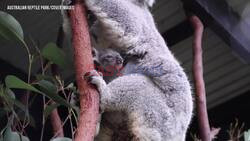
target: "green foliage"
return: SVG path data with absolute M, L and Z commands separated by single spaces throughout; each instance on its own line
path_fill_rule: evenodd
M 69 104 L 72 97 L 77 92 L 76 88 L 73 83 L 72 83 L 66 87 L 64 85 L 64 81 L 58 76 L 54 76 L 50 74 L 47 70 L 51 68 L 51 64 L 55 64 L 63 69 L 69 66 L 68 60 L 66 59 L 65 54 L 62 49 L 58 48 L 55 43 L 49 43 L 41 50 L 36 46 L 35 48 L 38 54 L 38 55 L 31 54 L 30 48 L 26 43 L 24 39 L 24 35 L 23 30 L 21 26 L 17 20 L 12 16 L 7 13 L 0 11 L 0 36 L 7 40 L 11 41 L 15 41 L 22 44 L 26 51 L 27 52 L 29 61 L 27 83 L 14 75 L 9 75 L 5 77 L 5 81 L 2 85 L 0 82 L 0 107 L 0 117 L 7 117 L 8 122 L 7 122 L 5 127 L 0 133 L 0 141 L 29 141 L 28 137 L 23 136 L 25 129 L 28 125 L 35 126 L 35 121 L 29 113 L 29 107 L 33 101 L 31 98 L 25 103 L 19 101 L 16 97 L 15 89 L 19 89 L 24 90 L 23 95 L 28 94 L 33 98 L 38 94 L 43 95 L 44 108 L 43 115 L 43 124 L 40 141 L 43 139 L 43 132 L 46 120 L 53 110 L 62 105 L 66 106 L 69 112 L 68 117 L 64 120 L 70 120 L 72 126 L 72 116 L 76 122 L 79 112 L 79 108 L 74 105 Z M 31 83 L 31 76 L 32 64 L 35 56 L 39 56 L 38 58 L 42 64 L 40 72 L 37 72 L 35 79 L 33 78 Z M 51 141 L 72 141 L 72 139 L 68 138 L 56 138 Z M 43 61 L 48 59 L 48 63 L 44 64 Z M 73 135 L 74 130 L 73 125 L 71 129 Z M 63 94 L 63 96 L 59 96 L 59 92 Z M 49 100 L 49 102 L 45 98 L 46 96 Z
M 246 131 L 244 133 L 244 141 L 250 141 L 250 130 Z
M 56 94 L 57 92 L 57 88 L 54 84 L 49 81 L 45 80 L 41 80 L 36 83 L 41 87 L 45 89 L 45 91 L 43 92 L 52 93 Z
M 69 104 L 62 98 L 57 94 L 57 89 L 55 85 L 50 82 L 45 80 L 40 80 L 42 81 L 37 82 L 37 86 L 38 85 L 40 90 L 39 90 L 31 85 L 23 81 L 15 76 L 11 75 L 8 75 L 5 80 L 5 83 L 8 88 L 20 89 L 29 90 L 43 95 L 48 97 L 57 102 L 65 106 L 69 106 L 70 108 L 70 104 Z
M 69 65 L 67 63 L 68 61 L 65 56 L 65 53 L 59 48 L 58 48 L 56 44 L 52 43 L 48 43 L 42 50 L 41 53 L 43 57 L 55 64 L 61 67 L 61 68 L 65 68 Z
M 7 13 L 6 13 L 2 11 L 0 11 L 0 35 L 6 39 L 11 41 L 15 40 L 16 41 L 24 42 L 24 36 L 22 28 L 18 21 L 12 16 Z
M 5 79 L 5 83 L 8 88 L 21 89 L 29 90 L 35 92 L 42 94 L 43 94 L 43 93 L 34 87 L 32 85 L 28 84 L 15 76 L 11 75 L 8 75 Z
M 1 99 L 5 102 L 5 106 L 4 109 L 1 109 L 6 112 L 10 112 L 14 107 L 15 106 L 22 110 L 22 111 L 26 111 L 25 107 L 22 103 L 17 100 L 16 99 L 14 92 L 7 88 L 4 88 L 1 84 L 0 89 L 0 98 L 3 98 Z
M 59 104 L 70 107 L 72 106 L 61 97 L 57 94 L 57 89 L 55 85 L 50 82 L 45 80 L 42 80 L 37 83 L 39 87 L 39 88 L 42 92 L 42 94 L 50 98 Z
M 36 75 L 36 80 L 40 81 L 41 80 L 46 80 L 52 82 L 56 81 L 54 77 L 49 75 L 39 74 Z
M 11 131 L 11 128 L 9 127 L 7 127 L 2 136 L 2 140 L 5 141 L 29 141 L 29 139 L 25 136 L 21 135 L 17 132 L 15 132 Z

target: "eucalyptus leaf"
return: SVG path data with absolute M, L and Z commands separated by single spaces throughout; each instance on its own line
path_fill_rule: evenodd
M 35 76 L 37 77 L 36 78 L 38 81 L 43 80 L 51 81 L 51 82 L 55 81 L 55 78 L 52 76 L 39 74 Z
M 71 107 L 71 105 L 64 99 L 58 95 L 54 88 L 56 87 L 52 85 L 55 85 L 50 82 L 45 80 L 42 80 L 37 83 L 39 87 L 39 90 L 43 92 L 45 95 L 49 97 L 53 100 L 59 104 L 69 107 Z
M 0 96 L 3 96 L 4 94 L 4 88 L 3 84 L 0 84 Z
M 5 12 L 1 11 L 0 12 L 0 36 L 1 36 L 8 40 L 13 41 L 13 40 L 18 41 L 22 43 L 24 43 L 24 36 L 22 28 L 18 21 L 12 16 L 9 14 Z
M 40 89 L 41 90 L 39 90 L 31 85 L 23 81 L 15 76 L 11 75 L 8 75 L 5 79 L 5 83 L 8 88 L 12 88 L 19 89 L 29 90 L 41 94 L 50 98 L 56 102 L 63 105 L 70 107 L 71 107 L 70 104 L 68 104 L 66 100 L 65 100 L 61 97 L 55 93 L 53 93 L 54 91 L 53 87 L 51 82 L 44 80 L 40 81 L 37 83 Z
M 17 100 L 14 100 L 14 105 L 20 109 L 25 112 L 26 110 L 27 112 L 26 106 L 24 104 Z
M 246 131 L 244 133 L 244 140 L 246 141 L 250 141 L 250 130 Z
M 72 139 L 64 137 L 60 137 L 56 138 L 51 140 L 52 141 L 72 141 Z
M 49 81 L 46 80 L 42 80 L 38 82 L 39 85 L 45 88 L 51 93 L 57 93 L 57 88 L 54 84 Z
M 15 99 L 16 99 L 15 95 L 13 91 L 7 88 L 6 87 L 6 92 L 10 98 Z
M 15 99 L 16 99 L 14 92 L 9 89 L 10 88 L 5 88 L 3 98 L 4 99 L 6 103 L 9 103 L 5 106 L 11 109 L 13 108 Z
M 56 104 L 52 104 L 47 106 L 46 107 L 44 111 L 44 116 L 46 120 L 47 118 L 51 113 L 51 112 L 59 106 L 59 104 L 55 103 Z
M 8 127 L 5 131 L 3 137 L 3 141 L 29 141 L 29 139 L 25 136 L 23 136 L 19 134 L 16 132 L 12 132 L 10 127 Z
M 6 86 L 9 88 L 21 89 L 28 90 L 42 94 L 43 94 L 43 93 L 31 85 L 23 81 L 15 76 L 11 75 L 7 75 L 9 76 L 6 76 L 5 81 Z
M 67 61 L 66 56 L 64 52 L 60 48 L 59 49 L 55 43 L 49 43 L 42 49 L 41 53 L 43 57 L 55 64 L 62 68 L 66 68 L 68 66 L 68 62 L 67 64 L 68 60 Z

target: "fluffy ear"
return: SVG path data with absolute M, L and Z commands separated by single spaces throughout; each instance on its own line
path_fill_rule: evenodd
M 93 46 L 92 48 L 92 52 L 93 58 L 97 58 L 98 56 L 98 52 Z
M 95 67 L 100 66 L 99 57 L 98 53 L 99 55 L 99 53 L 93 46 L 92 48 L 92 52 L 93 60 Z

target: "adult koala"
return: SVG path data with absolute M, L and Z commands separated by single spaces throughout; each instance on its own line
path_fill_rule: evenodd
M 92 11 L 97 18 L 99 26 L 99 37 L 108 42 L 112 48 L 123 54 L 131 56 L 141 56 L 135 60 L 130 60 L 124 69 L 124 75 L 117 78 L 106 84 L 102 77 L 95 71 L 88 72 L 85 76 L 91 83 L 96 85 L 100 93 L 100 106 L 103 111 L 123 111 L 128 117 L 127 121 L 129 129 L 133 135 L 133 140 L 146 141 L 184 141 L 186 132 L 189 124 L 191 120 L 193 105 L 190 85 L 186 75 L 178 62 L 167 47 L 162 37 L 156 27 L 152 16 L 147 6 L 152 6 L 154 0 L 85 0 L 88 9 Z

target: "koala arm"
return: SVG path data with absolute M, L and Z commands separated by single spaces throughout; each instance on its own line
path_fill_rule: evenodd
M 92 71 L 84 75 L 85 79 L 87 79 L 90 83 L 95 85 L 100 94 L 100 102 L 101 100 L 100 107 L 103 112 L 109 103 L 110 105 L 111 98 L 111 94 L 109 88 L 101 75 L 95 70 L 92 70 Z
M 106 112 L 111 111 L 123 111 L 128 114 L 128 124 L 129 129 L 133 134 L 135 139 L 157 141 L 161 141 L 162 136 L 160 133 L 161 129 L 160 125 L 166 122 L 164 117 L 169 117 L 169 110 L 166 106 L 164 101 L 161 97 L 161 94 L 159 93 L 159 89 L 151 87 L 153 85 L 147 77 L 141 75 L 135 76 L 136 78 L 130 78 L 130 76 L 120 77 L 107 85 L 101 76 L 100 77 L 96 71 L 92 71 L 86 75 L 90 83 L 96 85 L 100 95 L 100 104 L 101 110 Z M 122 81 L 124 83 L 118 83 Z M 152 94 L 155 93 L 152 98 Z M 153 113 L 159 113 L 156 115 Z

